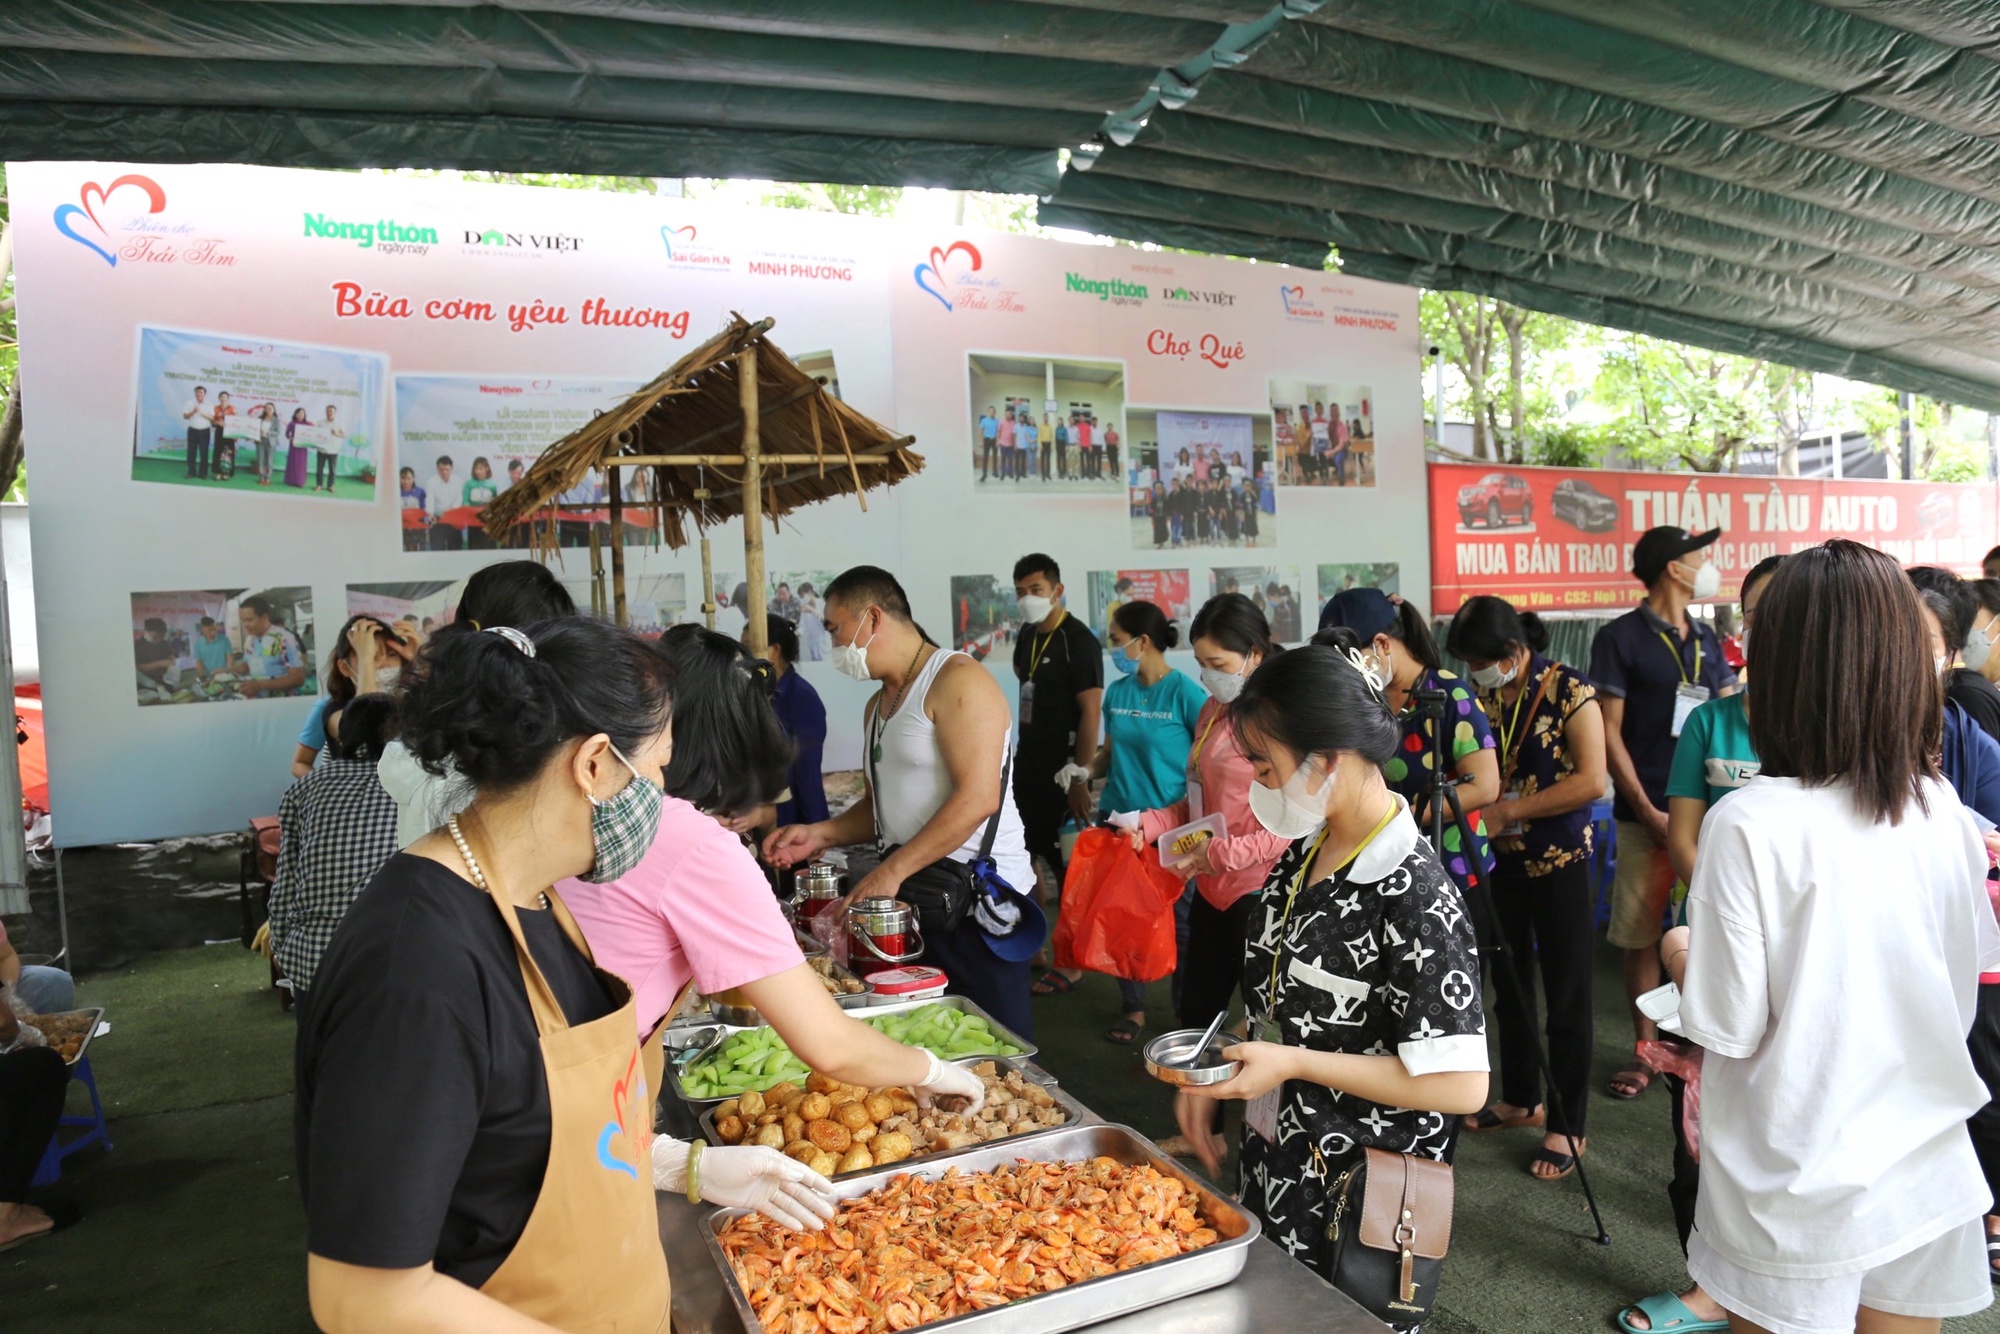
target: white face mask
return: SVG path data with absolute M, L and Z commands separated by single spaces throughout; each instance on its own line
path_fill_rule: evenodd
M 1967 668 L 1976 671 L 1982 670 L 1992 653 L 1996 626 L 2000 626 L 2000 619 L 1989 623 L 1985 630 L 1973 629 L 1969 633 L 1961 655 Z
M 1484 667 L 1470 670 L 1469 679 L 1483 690 L 1497 690 L 1510 683 L 1517 675 L 1517 669 L 1510 665 L 1504 668 L 1497 662 Z
M 1246 676 L 1246 672 L 1224 673 L 1211 667 L 1201 667 L 1200 672 L 1200 681 L 1214 699 L 1225 704 L 1234 702 L 1241 692 Z
M 1695 571 L 1691 586 L 1691 598 L 1695 601 L 1703 601 L 1714 597 L 1719 593 L 1721 585 L 1720 569 L 1711 560 Z
M 875 636 L 872 632 L 867 642 L 833 646 L 830 659 L 835 670 L 856 681 L 866 683 L 872 680 L 866 651 Z
M 381 692 L 392 692 L 396 689 L 400 679 L 402 667 L 398 664 L 376 669 L 377 690 Z
M 1332 780 L 1328 775 L 1315 793 L 1312 789 L 1315 772 L 1321 768 L 1318 762 L 1310 759 L 1299 765 L 1292 777 L 1276 790 L 1253 781 L 1249 790 L 1249 804 L 1252 814 L 1265 829 L 1274 835 L 1289 840 L 1305 837 L 1317 831 L 1325 823 L 1326 785 Z
M 1949 655 L 1935 655 L 1934 660 L 1934 673 L 1941 679 L 1949 669 L 1951 660 Z
M 1052 599 L 1037 595 L 1022 595 L 1017 600 L 1017 606 L 1023 622 L 1027 624 L 1039 624 L 1051 614 L 1054 604 Z

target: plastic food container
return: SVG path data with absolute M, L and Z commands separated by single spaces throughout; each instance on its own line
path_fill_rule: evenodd
M 1196 820 L 1167 831 L 1158 837 L 1156 844 L 1162 866 L 1170 872 L 1180 875 L 1191 874 L 1194 853 L 1212 838 L 1223 836 L 1226 832 L 1226 824 L 1220 814 L 1210 813 Z
M 940 969 L 931 966 L 915 965 L 868 974 L 864 979 L 873 988 L 876 997 L 891 998 L 896 1002 L 927 1000 L 942 996 L 950 980 Z

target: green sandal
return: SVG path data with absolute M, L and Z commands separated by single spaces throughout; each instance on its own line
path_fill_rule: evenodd
M 1666 1331 L 1676 1334 L 1728 1331 L 1729 1320 L 1702 1320 L 1674 1292 L 1666 1291 L 1647 1297 L 1629 1305 L 1617 1314 L 1616 1323 L 1627 1334 L 1651 1334 L 1655 1331 Z M 1645 1316 L 1649 1323 L 1649 1330 L 1643 1330 L 1629 1321 L 1628 1314 L 1635 1310 Z

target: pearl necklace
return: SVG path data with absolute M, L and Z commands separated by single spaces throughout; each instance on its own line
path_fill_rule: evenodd
M 457 815 L 448 816 L 447 829 L 476 886 L 490 892 L 488 883 L 480 866 L 460 828 Z M 539 898 L 539 906 L 545 910 L 551 906 L 545 891 Z

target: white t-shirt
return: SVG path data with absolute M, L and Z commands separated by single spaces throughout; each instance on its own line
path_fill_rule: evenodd
M 434 775 L 425 770 L 399 739 L 386 744 L 378 763 L 378 780 L 397 806 L 397 847 L 405 848 L 445 823 L 446 819 L 469 805 L 473 794 L 471 785 L 455 776 L 445 777 Z
M 1887 1262 L 1986 1212 L 1991 1201 L 1964 1122 L 1989 1099 L 1966 1051 L 1980 971 L 2000 961 L 2000 933 L 1984 889 L 1988 858 L 1968 812 L 1941 781 L 1927 787 L 1928 813 L 1910 805 L 1897 827 L 1864 823 L 1845 785 L 1809 789 L 1795 779 L 1759 776 L 1707 813 L 1688 901 L 1691 940 L 1680 1014 L 1685 1036 L 1703 1046 L 1702 1176 L 1695 1223 L 1706 1245 L 1745 1270 L 1778 1276 L 1812 1278 L 1862 1271 Z
M 183 416 L 188 429 L 200 431 L 211 429 L 213 424 L 213 407 L 205 402 L 191 399 L 184 403 Z

